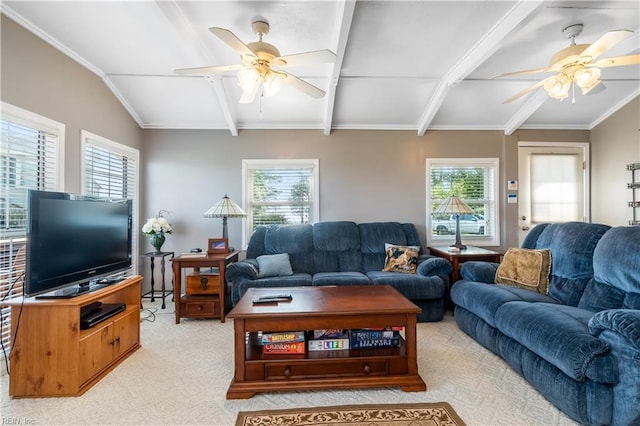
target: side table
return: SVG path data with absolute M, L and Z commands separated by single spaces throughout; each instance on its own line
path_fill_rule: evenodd
M 154 272 L 155 266 L 155 258 L 160 258 L 161 262 L 160 267 L 162 279 L 161 284 L 161 295 L 162 303 L 161 308 L 166 309 L 165 299 L 168 295 L 174 293 L 174 283 L 172 280 L 172 286 L 171 290 L 166 290 L 165 283 L 165 261 L 168 256 L 172 256 L 170 260 L 174 258 L 174 252 L 149 252 L 142 255 L 150 259 L 151 281 L 151 290 L 141 296 L 141 300 L 144 298 L 150 298 L 151 303 L 155 301 L 155 288 L 154 290 L 155 282 Z
M 233 251 L 228 253 L 212 254 L 197 256 L 185 255 L 172 258 L 172 262 L 174 281 L 174 290 L 175 316 L 176 324 L 180 324 L 180 318 L 214 318 L 219 317 L 222 323 L 225 321 L 225 301 L 227 293 L 227 285 L 225 277 L 226 264 L 227 265 L 238 260 L 239 251 Z M 188 269 L 188 267 L 198 272 L 200 268 L 218 268 L 219 278 L 219 289 L 218 294 L 200 295 L 194 295 L 182 294 L 182 269 Z
M 430 254 L 447 259 L 452 263 L 453 269 L 450 278 L 450 286 L 453 286 L 458 279 L 459 281 L 459 269 L 461 264 L 467 261 L 483 261 L 500 263 L 502 255 L 502 253 L 478 247 L 471 246 L 467 246 L 467 248 L 456 252 L 449 251 L 449 246 L 428 246 Z

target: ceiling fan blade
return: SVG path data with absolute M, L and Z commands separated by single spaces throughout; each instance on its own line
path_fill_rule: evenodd
M 532 85 L 520 92 L 516 94 L 501 103 L 505 104 L 509 103 L 535 90 L 540 87 L 542 87 L 547 79 L 544 79 Z
M 588 67 L 594 67 L 603 68 L 616 66 L 635 65 L 640 64 L 640 54 L 634 54 L 636 55 L 631 55 L 615 57 L 607 58 L 599 60 L 594 63 L 588 65 Z
M 501 74 L 494 77 L 492 78 L 500 78 L 512 76 L 525 75 L 539 73 L 552 72 L 556 72 L 560 70 L 553 67 L 544 67 L 546 68 L 542 68 L 527 70 L 512 72 Z
M 208 30 L 218 37 L 229 46 L 241 55 L 251 55 L 255 56 L 255 53 L 243 42 L 232 32 L 226 29 L 217 27 L 212 27 Z
M 304 81 L 297 77 L 289 73 L 285 73 L 287 77 L 284 82 L 309 95 L 315 98 L 321 98 L 325 95 L 325 91 L 309 83 Z
M 244 66 L 241 64 L 236 64 L 234 65 L 212 66 L 189 68 L 178 69 L 174 70 L 175 73 L 180 74 L 207 74 L 219 72 L 232 71 L 241 69 Z
M 304 65 L 311 65 L 323 63 L 335 62 L 337 56 L 331 50 L 326 49 L 322 50 L 318 50 L 295 54 L 274 58 L 270 63 L 275 66 L 286 67 Z
M 587 48 L 580 54 L 580 57 L 591 57 L 593 61 L 599 56 L 633 34 L 633 31 L 627 30 L 618 30 L 612 31 L 606 33 Z

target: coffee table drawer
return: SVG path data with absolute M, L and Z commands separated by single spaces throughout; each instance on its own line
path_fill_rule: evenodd
M 379 360 L 357 360 L 345 358 L 339 362 L 334 361 L 325 363 L 321 362 L 305 363 L 265 363 L 265 380 L 298 379 L 320 377 L 374 376 L 375 375 L 389 375 L 389 369 L 388 361 L 383 359 Z

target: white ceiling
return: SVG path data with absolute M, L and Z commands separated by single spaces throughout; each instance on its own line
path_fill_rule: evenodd
M 560 30 L 573 23 L 584 23 L 584 32 L 575 40 L 579 44 L 591 44 L 607 31 L 626 28 L 636 33 L 606 53 L 602 57 L 640 53 L 640 1 L 311 1 L 40 1 L 3 1 L 2 12 L 102 77 L 142 128 L 228 129 L 235 136 L 239 129 L 320 129 L 327 135 L 334 129 L 393 129 L 416 130 L 420 136 L 430 129 L 468 129 L 501 130 L 509 135 L 518 128 L 541 129 L 590 129 L 640 94 L 640 67 L 636 65 L 603 69 L 601 78 L 607 89 L 595 95 L 583 96 L 576 90 L 575 101 L 550 99 L 542 88 L 508 105 L 501 102 L 549 74 L 499 79 L 492 77 L 505 72 L 545 67 L 554 53 L 570 44 Z M 227 28 L 246 43 L 257 40 L 250 23 L 257 15 L 267 19 L 272 29 L 264 40 L 278 47 L 282 55 L 329 48 L 337 54 L 337 63 L 286 68 L 290 72 L 328 92 L 323 99 L 315 99 L 286 85 L 275 97 L 259 99 L 250 104 L 238 104 L 241 93 L 234 71 L 205 77 L 176 75 L 174 69 L 239 63 L 239 55 L 207 30 L 213 26 Z

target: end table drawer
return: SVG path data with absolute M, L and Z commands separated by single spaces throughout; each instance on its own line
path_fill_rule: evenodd
M 295 378 L 334 377 L 388 375 L 389 369 L 387 360 L 372 360 L 366 361 L 346 358 L 340 362 L 315 363 L 267 363 L 265 366 L 265 379 L 272 380 Z
M 185 315 L 187 317 L 203 317 L 208 318 L 220 316 L 220 302 L 218 298 L 208 297 L 193 297 L 191 298 L 187 298 L 183 303 Z
M 215 295 L 219 294 L 220 282 L 220 277 L 218 272 L 194 272 L 186 275 L 186 295 Z

